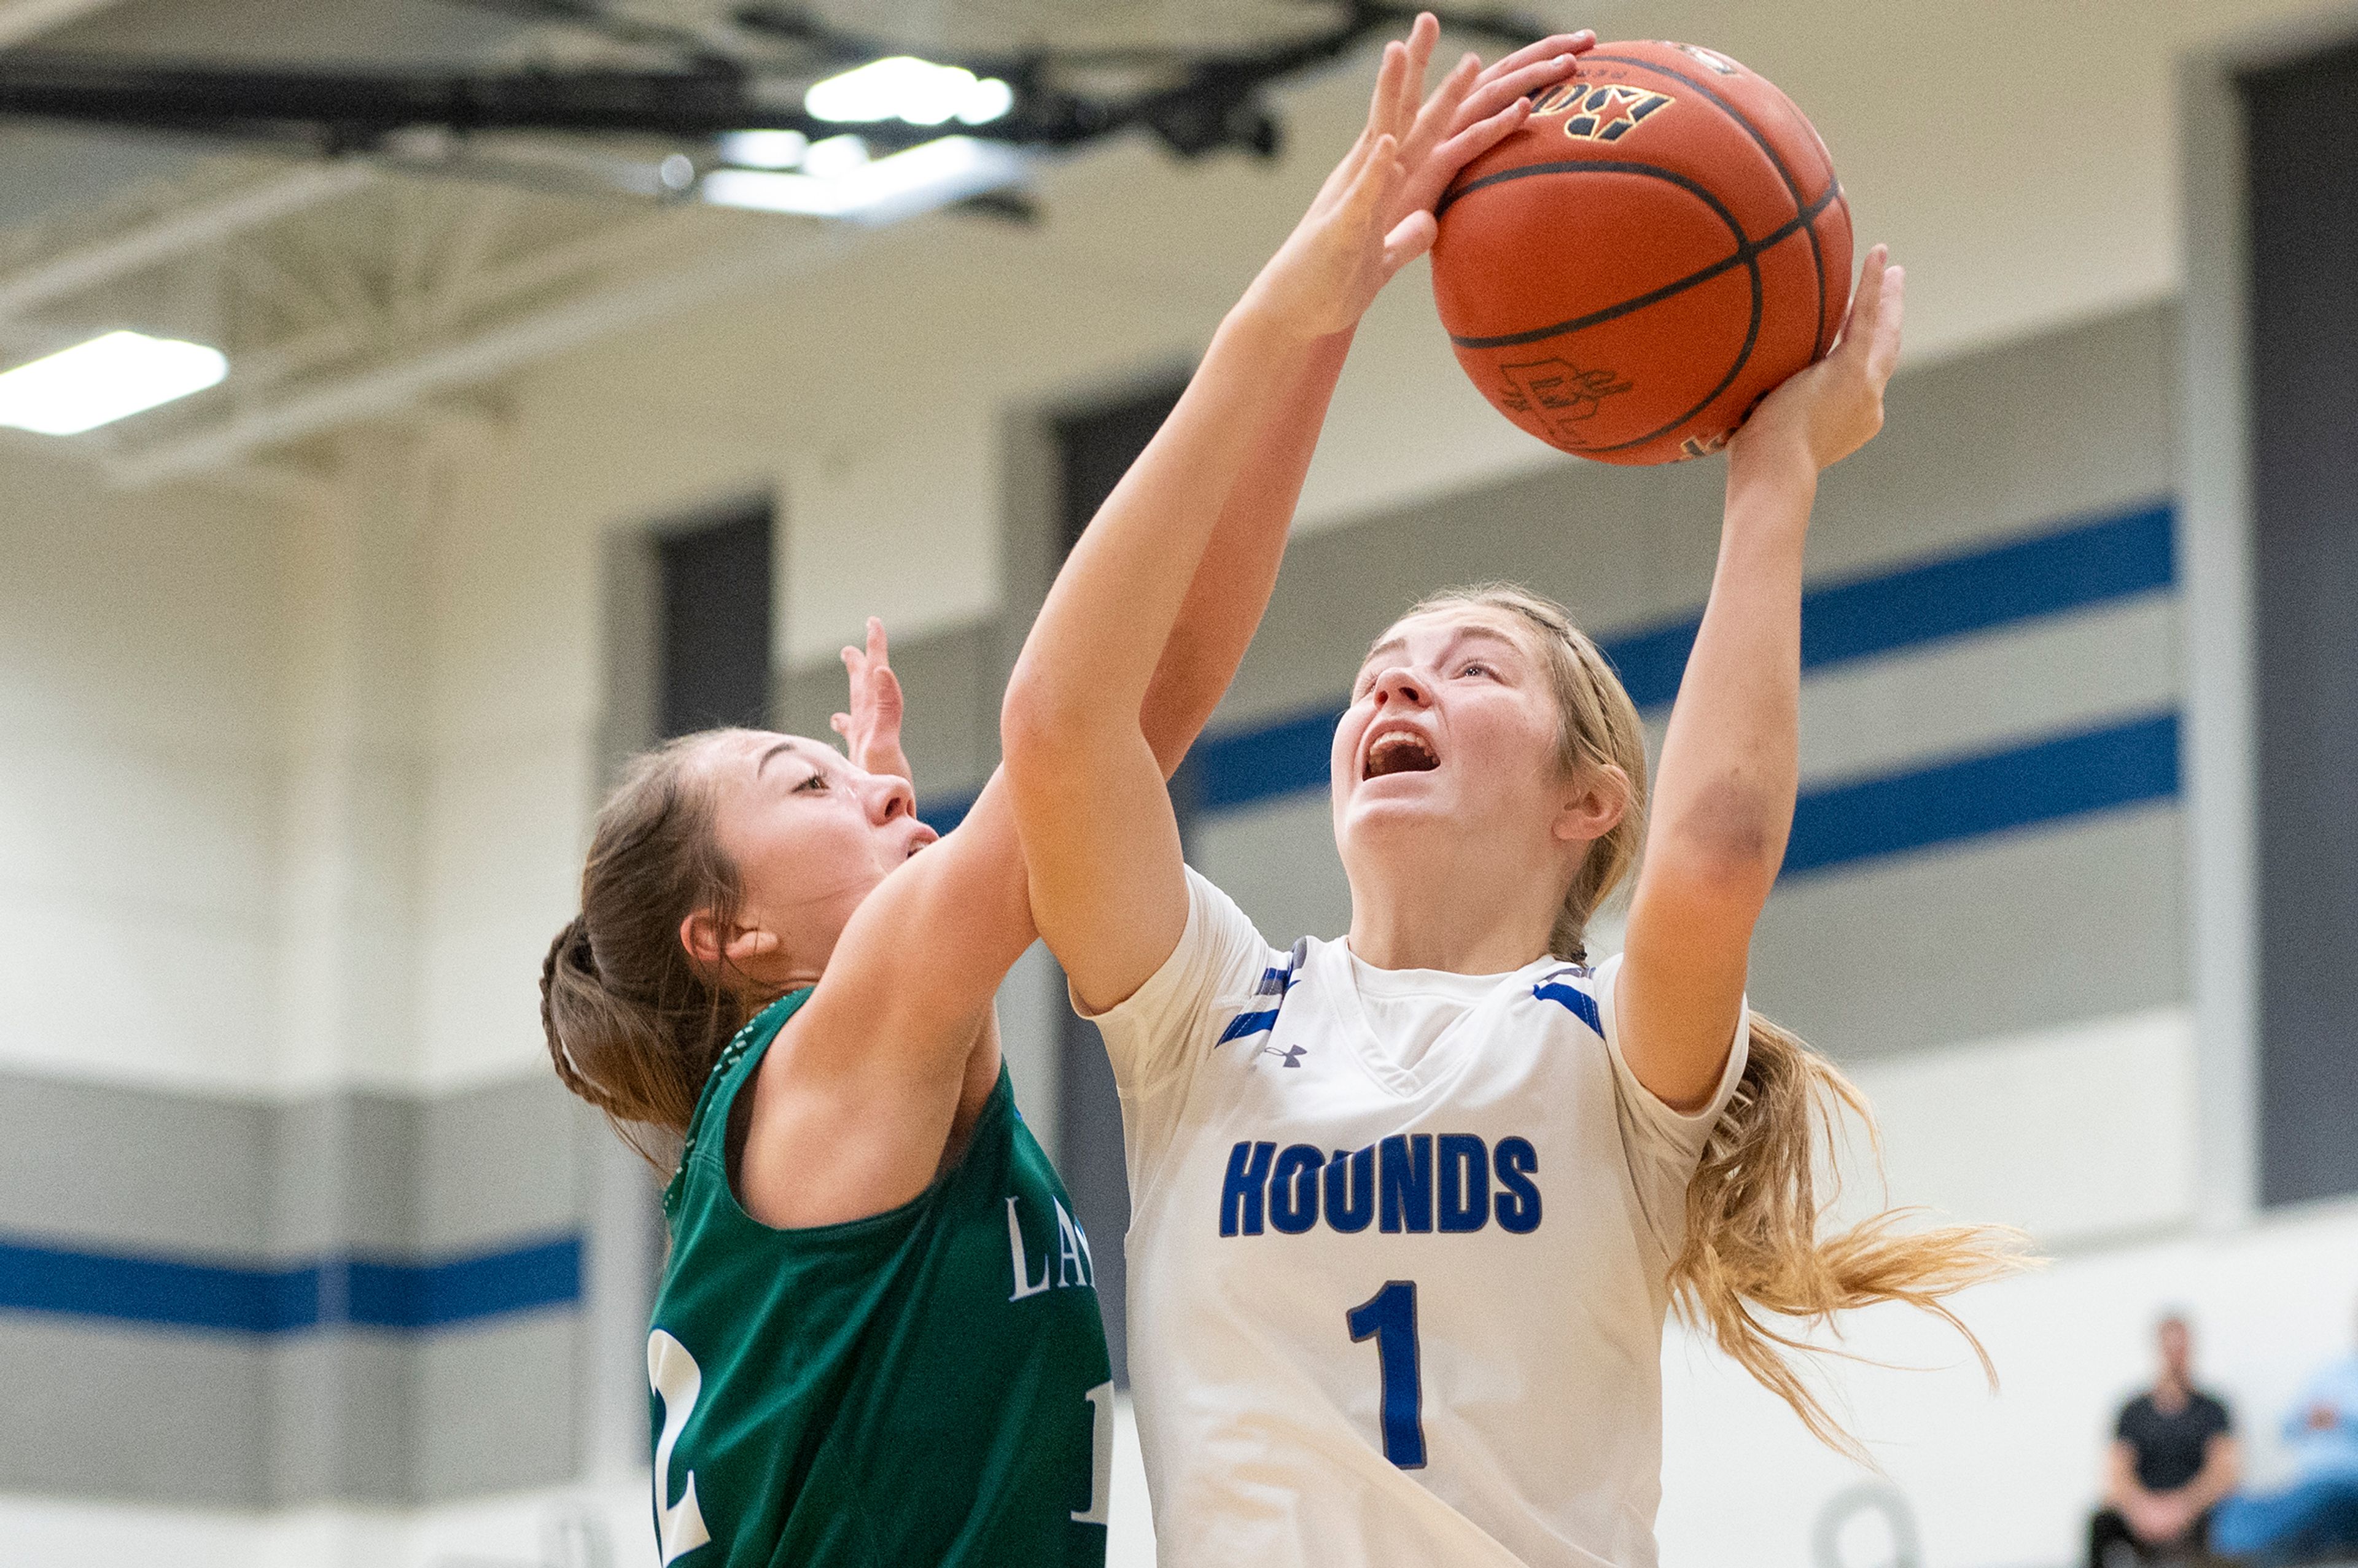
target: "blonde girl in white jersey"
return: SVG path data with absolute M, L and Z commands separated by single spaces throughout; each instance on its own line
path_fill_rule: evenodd
M 1226 896 L 1184 867 L 1169 796 L 1137 717 L 1235 467 L 1293 383 L 1433 234 L 1425 210 L 1396 222 L 1430 18 L 1387 54 L 1366 131 L 1303 221 L 1223 323 L 1184 396 L 1072 552 L 1024 647 L 1003 710 L 1004 753 L 1040 927 L 1108 1041 L 1124 1104 L 1133 1198 L 1130 1348 L 1141 1425 L 1164 1565 L 1651 1564 L 1660 1466 L 1660 1332 L 1671 1298 L 1827 1441 L 1847 1445 L 1753 1309 L 1810 1320 L 1890 1298 L 1925 1305 L 2008 1264 L 2004 1236 L 1966 1228 L 1898 1233 L 1883 1219 L 1821 1241 L 1811 1183 L 1812 1119 L 1856 1097 L 1822 1059 L 1745 1007 L 1747 943 L 1779 870 L 1795 802 L 1801 552 L 1819 474 L 1874 436 L 1899 342 L 1902 275 L 1871 251 L 1839 347 L 1768 398 L 1730 446 L 1723 542 L 1712 592 L 1667 734 L 1649 830 L 1642 728 L 1611 668 L 1554 604 L 1509 588 L 1432 598 L 1375 641 L 1332 744 L 1333 824 L 1354 901 L 1348 941 L 1271 947 Z M 1588 968 L 1585 925 L 1638 861 L 1625 953 Z

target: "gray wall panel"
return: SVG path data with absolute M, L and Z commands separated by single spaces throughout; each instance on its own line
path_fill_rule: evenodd
M 0 1401 L 16 1432 L 43 1436 L 0 1445 L 0 1489 L 243 1509 L 338 1501 L 399 1505 L 470 1490 L 552 1483 L 574 1475 L 579 1314 L 569 1307 L 420 1333 L 337 1325 L 263 1336 L 132 1326 L 98 1319 L 0 1313 Z M 235 1268 L 348 1258 L 431 1262 L 580 1230 L 587 1199 L 579 1164 L 586 1115 L 555 1082 L 536 1076 L 427 1100 L 370 1093 L 276 1105 L 22 1077 L 0 1077 L 0 1227 L 74 1250 L 163 1254 Z
M 2158 805 L 1986 839 L 1786 885 L 1772 898 L 1753 942 L 1753 1004 L 1838 1059 L 1854 1060 L 2073 1022 L 2186 1000 L 2181 816 L 2177 806 Z
M 1871 445 L 1827 476 L 1811 532 L 1811 571 L 1845 574 L 1906 557 L 1971 546 L 1984 538 L 2136 503 L 2169 492 L 2175 482 L 2175 410 L 2179 336 L 2175 306 L 2155 306 L 1899 374 L 1888 388 L 1886 428 Z
M 266 1415 L 261 1350 L 250 1341 L 229 1336 L 155 1333 L 27 1314 L 0 1316 L 0 1386 L 9 1433 L 0 1444 L 0 1490 L 176 1504 L 253 1509 L 272 1501 L 265 1463 Z
M 1801 687 L 1800 766 L 1812 786 L 1922 765 L 1927 759 L 2002 749 L 2028 738 L 2056 734 L 2176 708 L 2182 687 L 2179 610 L 2173 596 L 2154 594 L 1812 673 Z
M 415 1346 L 395 1336 L 363 1331 L 292 1336 L 270 1346 L 265 1370 L 268 1419 L 265 1449 L 269 1460 L 267 1483 L 272 1507 L 284 1507 L 334 1501 L 398 1504 L 413 1499 L 408 1482 L 412 1464 Z
M 465 1327 L 437 1336 L 417 1347 L 414 1367 L 415 1434 L 409 1496 L 422 1502 L 551 1485 L 577 1474 L 579 1444 L 571 1400 L 550 1394 L 568 1388 L 579 1356 L 578 1318 L 568 1314 L 546 1314 Z
M 1585 626 L 1614 630 L 1683 610 L 1705 591 L 1718 521 L 1718 464 L 1646 471 L 1580 463 L 1299 539 L 1291 546 L 1271 608 L 1217 721 L 1231 728 L 1334 698 L 1347 690 L 1367 650 L 1390 622 L 1420 597 L 1444 587 L 1498 578 L 1521 581 L 1564 601 Z
M 907 636 L 892 636 L 891 660 L 907 697 L 903 739 L 920 792 L 979 785 L 997 759 L 1001 681 L 1000 630 L 995 622 L 982 622 Z M 846 674 L 838 660 L 829 659 L 778 673 L 772 719 L 784 731 L 833 741 L 829 716 L 845 708 Z
M 413 1166 L 425 1112 L 418 1103 L 383 1095 L 348 1095 L 291 1103 L 276 1108 L 271 1125 L 274 1150 L 269 1234 L 273 1256 L 300 1259 L 343 1251 L 380 1257 L 410 1251 L 416 1228 Z
M 1809 568 L 1816 578 L 1935 554 L 2166 493 L 2173 483 L 2174 310 L 2159 306 L 1903 374 L 1891 386 L 1885 433 L 1823 481 L 1812 528 Z M 1232 727 L 1331 699 L 1347 689 L 1367 646 L 1405 605 L 1437 587 L 1496 577 L 1522 581 L 1565 602 L 1586 629 L 1607 635 L 1698 608 L 1707 591 L 1715 554 L 1725 465 L 1711 461 L 1640 470 L 1575 462 L 1295 539 L 1267 618 L 1218 720 Z
M 416 1223 L 412 1246 L 431 1257 L 477 1251 L 571 1228 L 583 1214 L 578 1139 L 582 1106 L 550 1074 L 478 1087 L 432 1102 L 415 1147 Z
M 1197 870 L 1229 894 L 1271 944 L 1283 949 L 1305 934 L 1331 939 L 1347 932 L 1350 915 L 1350 890 L 1334 845 L 1329 798 L 1323 793 L 1305 792 L 1213 816 L 1201 824 L 1191 847 L 1191 858 Z
M 0 1077 L 0 1228 L 81 1246 L 95 1238 L 127 1251 L 260 1253 L 265 1246 L 265 1203 L 270 1182 L 272 1112 L 260 1105 L 8 1074 Z

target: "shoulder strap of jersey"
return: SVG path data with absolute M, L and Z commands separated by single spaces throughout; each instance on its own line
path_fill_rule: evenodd
M 806 986 L 786 993 L 763 1009 L 741 1029 L 714 1062 L 692 1114 L 677 1167 L 663 1195 L 665 1212 L 676 1211 L 697 1152 L 706 1141 L 725 1139 L 730 1108 L 737 1093 L 787 1022 L 814 991 Z

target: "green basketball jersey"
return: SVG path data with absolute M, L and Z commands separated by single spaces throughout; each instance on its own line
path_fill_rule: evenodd
M 1110 1375 L 1087 1244 L 1053 1166 L 1022 1123 L 1003 1069 L 958 1163 L 908 1205 L 853 1222 L 796 1229 L 773 1229 L 747 1216 L 730 1189 L 725 1162 L 729 1112 L 779 1031 L 809 992 L 784 997 L 751 1022 L 719 1057 L 693 1117 L 679 1169 L 664 1195 L 673 1245 L 655 1303 L 649 1345 L 655 1511 L 663 1563 L 692 1568 L 1102 1568 L 1113 1414 Z

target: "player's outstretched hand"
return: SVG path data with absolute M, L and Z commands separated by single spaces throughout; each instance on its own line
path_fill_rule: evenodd
M 1577 70 L 1577 57 L 1596 47 L 1593 29 L 1541 38 L 1484 69 L 1472 52 L 1464 56 L 1416 113 L 1401 151 L 1408 173 L 1390 217 L 1394 226 L 1419 211 L 1431 212 L 1460 170 L 1523 124 L 1531 110 L 1530 96 L 1569 78 Z M 1428 54 L 1438 30 L 1429 14 L 1419 18 L 1409 41 L 1412 76 L 1402 88 L 1412 99 L 1422 91 L 1424 59 L 1416 52 L 1421 38 Z
M 1520 51 L 1485 70 L 1472 54 L 1464 58 L 1428 98 L 1422 85 L 1440 27 L 1430 13 L 1419 16 L 1407 40 L 1387 44 L 1363 131 L 1323 186 L 1295 231 L 1255 282 L 1247 300 L 1294 331 L 1318 337 L 1351 329 L 1387 280 L 1432 244 L 1437 228 L 1431 210 L 1460 168 L 1520 124 L 1530 111 L 1524 95 L 1570 75 L 1577 54 L 1595 45 L 1592 34 L 1560 35 Z
M 849 677 L 850 712 L 833 715 L 830 727 L 845 741 L 850 760 L 868 773 L 894 774 L 914 783 L 913 773 L 900 738 L 905 702 L 897 676 L 889 665 L 886 635 L 880 618 L 869 618 L 865 649 L 848 646 L 841 651 Z
M 1882 428 L 1884 393 L 1898 358 L 1903 310 L 1904 270 L 1887 264 L 1887 247 L 1877 245 L 1867 254 L 1838 345 L 1823 359 L 1793 375 L 1769 394 L 1733 439 L 1731 455 L 1784 446 L 1804 454 L 1816 470 L 1830 467 L 1860 448 Z

